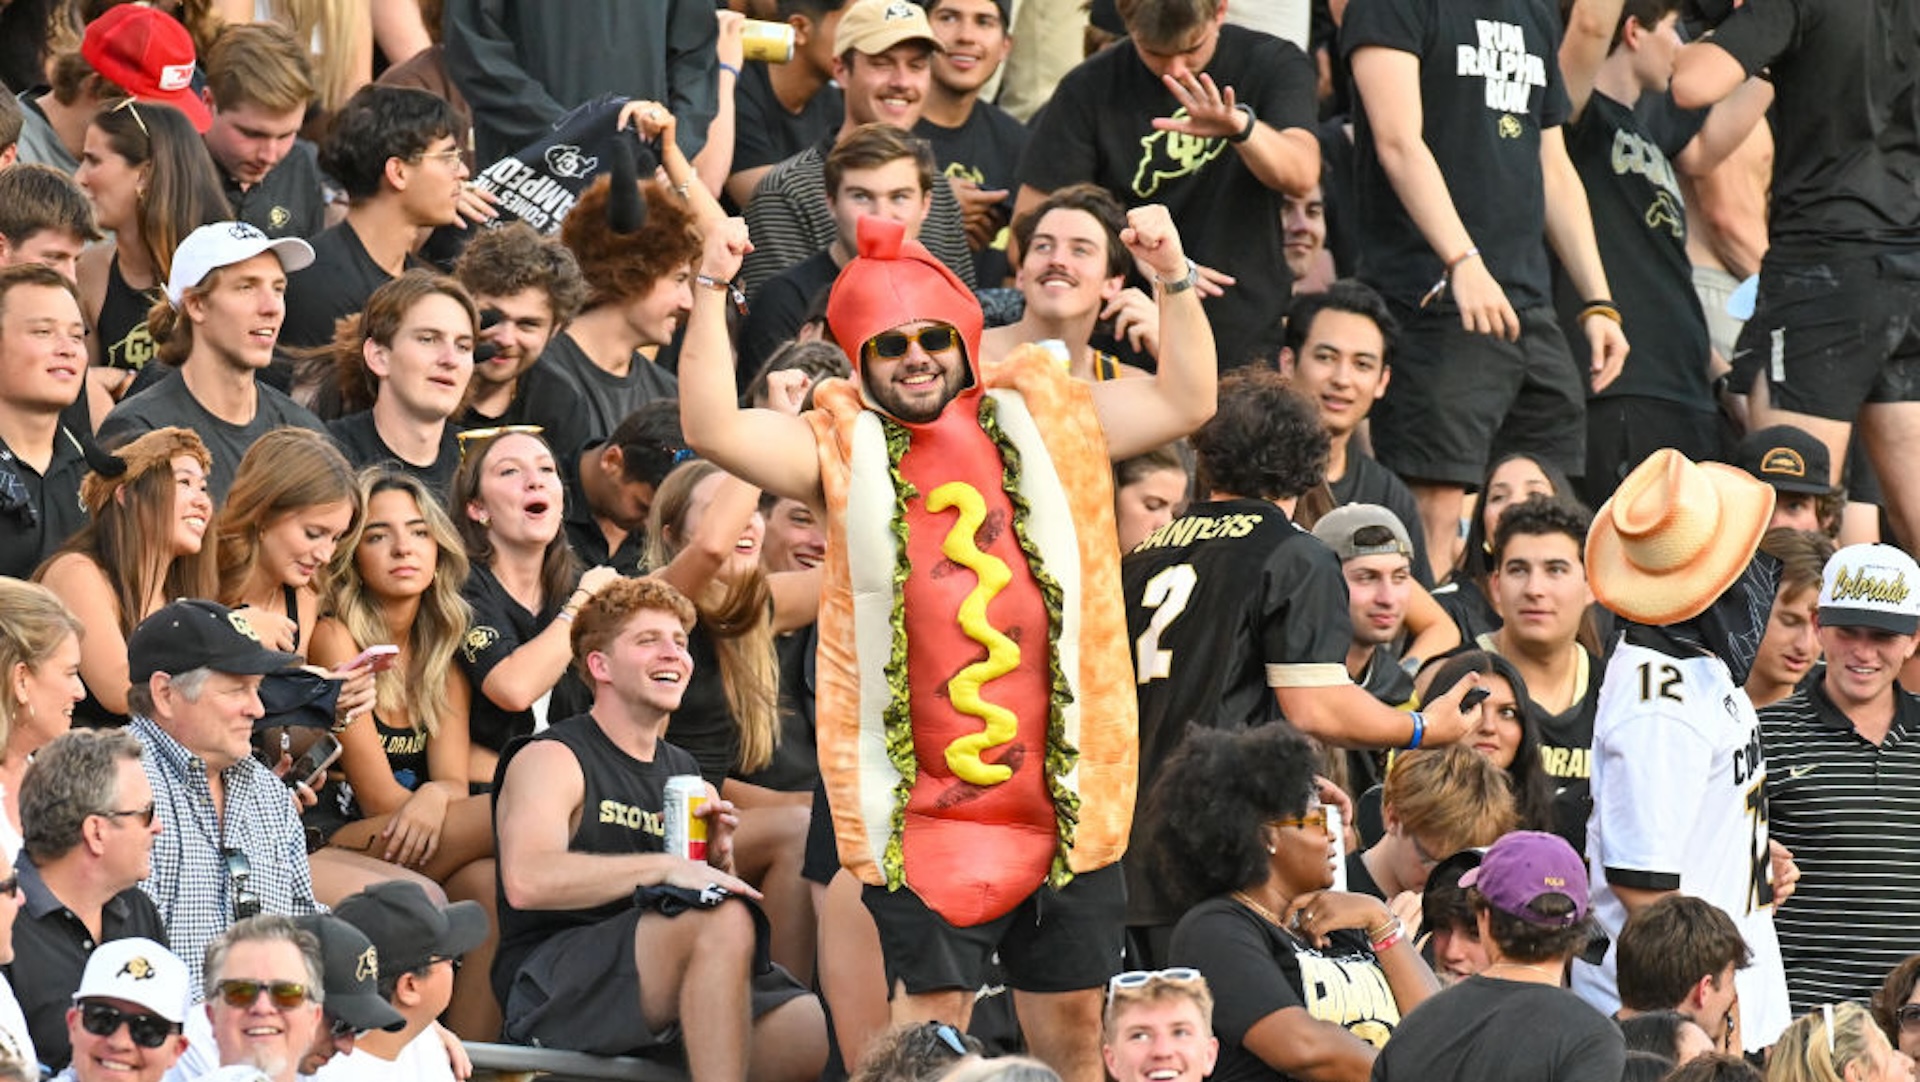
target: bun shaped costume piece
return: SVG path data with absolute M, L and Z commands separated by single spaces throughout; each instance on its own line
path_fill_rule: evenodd
M 965 928 L 1003 916 L 1039 888 L 1112 864 L 1125 852 L 1137 784 L 1137 713 L 1112 511 L 1111 466 L 1090 391 L 1038 346 L 1022 346 L 996 365 L 978 364 L 983 317 L 973 293 L 897 224 L 866 217 L 859 222 L 858 253 L 835 281 L 826 314 L 834 335 L 853 359 L 856 379 L 822 382 L 807 417 L 815 432 L 830 532 L 819 621 L 817 738 L 842 864 L 868 884 L 911 889 L 949 924 Z M 931 422 L 910 424 L 888 414 L 864 393 L 862 345 L 875 335 L 914 321 L 948 322 L 960 332 L 971 380 Z

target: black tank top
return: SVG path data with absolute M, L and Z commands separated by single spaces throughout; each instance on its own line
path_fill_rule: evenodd
M 148 310 L 162 295 L 158 288 L 144 293 L 131 287 L 123 278 L 116 255 L 110 264 L 109 275 L 96 329 L 101 344 L 102 362 L 109 367 L 134 370 L 142 369 L 155 354 L 155 344 L 146 326 Z
M 572 752 L 583 773 L 584 789 L 580 822 L 568 844 L 569 852 L 620 855 L 664 852 L 664 787 L 670 776 L 699 774 L 699 766 L 690 753 L 662 740 L 651 763 L 632 758 L 609 740 L 590 714 L 579 714 L 553 725 L 542 734 L 512 743 L 502 757 L 495 775 L 496 787 L 504 780 L 511 758 L 532 741 L 559 741 Z M 596 908 L 566 911 L 520 911 L 509 905 L 502 890 L 499 896 L 500 947 L 493 968 L 495 990 L 505 1000 L 502 977 L 509 983 L 529 953 L 551 935 L 575 927 L 598 923 L 631 907 L 631 898 L 623 896 Z

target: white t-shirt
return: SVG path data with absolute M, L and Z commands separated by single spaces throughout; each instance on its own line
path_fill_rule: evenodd
M 382 1059 L 359 1047 L 347 1055 L 334 1057 L 313 1076 L 314 1082 L 455 1082 L 445 1044 L 430 1026 L 408 1043 L 394 1060 Z
M 1748 1052 L 1771 1045 L 1791 1020 L 1782 961 L 1775 933 L 1765 800 L 1766 773 L 1758 720 L 1748 698 L 1720 659 L 1704 653 L 1679 658 L 1634 641 L 1630 632 L 1613 653 L 1600 692 L 1595 722 L 1591 780 L 1594 805 L 1589 824 L 1588 853 L 1594 914 L 1616 944 L 1627 914 L 1608 877 L 1630 887 L 1677 891 L 1711 902 L 1732 917 L 1752 954 L 1752 963 L 1737 973 L 1742 1038 Z M 1614 947 L 1610 945 L 1603 967 L 1575 963 L 1573 990 L 1609 1016 L 1618 1008 Z
M 23 1012 L 5 976 L 0 974 L 0 1052 L 17 1059 L 31 1068 L 38 1069 L 39 1062 Z

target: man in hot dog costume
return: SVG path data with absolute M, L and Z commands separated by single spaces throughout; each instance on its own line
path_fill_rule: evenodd
M 697 452 L 766 490 L 823 508 L 830 534 L 819 623 L 818 742 L 842 864 L 866 884 L 864 897 L 878 924 L 896 1020 L 964 1022 L 990 954 L 1001 952 L 1031 1048 L 1071 1082 L 1099 1080 L 1102 991 L 1122 955 L 1123 890 L 1116 863 L 1126 848 L 1137 779 L 1136 707 L 1112 513 L 1110 465 L 1192 431 L 1214 410 L 1216 354 L 1192 267 L 1163 206 L 1132 210 L 1123 242 L 1156 282 L 1163 348 L 1155 379 L 1076 383 L 1044 348 L 1023 345 L 995 364 L 978 363 L 982 313 L 970 290 L 895 225 L 870 218 L 859 222 L 858 256 L 841 271 L 828 304 L 829 326 L 854 363 L 854 380 L 821 383 L 806 414 L 738 409 L 724 320 L 725 288 L 749 247 L 743 222 L 727 221 L 707 236 L 679 370 L 683 427 Z

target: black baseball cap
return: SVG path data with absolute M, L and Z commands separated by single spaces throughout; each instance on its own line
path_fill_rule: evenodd
M 1831 491 L 1830 453 L 1824 442 L 1803 429 L 1785 424 L 1766 427 L 1749 433 L 1739 444 L 1736 461 L 1740 467 L 1779 491 L 1820 495 Z
M 333 909 L 336 916 L 354 925 L 373 942 L 385 964 L 397 972 L 419 971 L 433 958 L 458 957 L 483 944 L 491 932 L 488 919 L 480 904 L 470 901 L 453 902 L 442 908 L 435 905 L 418 884 L 405 881 L 378 882 L 347 898 Z
M 300 662 L 300 655 L 266 648 L 244 615 L 210 600 L 185 599 L 168 604 L 139 623 L 127 640 L 129 675 L 133 684 L 145 684 L 154 673 L 177 674 L 204 667 L 217 672 L 238 675 L 266 675 Z
M 376 1030 L 397 1031 L 405 1027 L 406 1019 L 379 995 L 379 950 L 358 928 L 344 920 L 327 914 L 313 914 L 294 918 L 296 925 L 316 936 L 320 943 L 323 963 L 325 1006 L 333 1015 L 359 1032 Z

